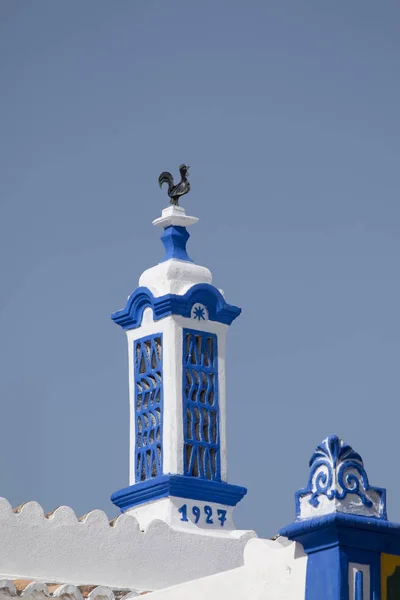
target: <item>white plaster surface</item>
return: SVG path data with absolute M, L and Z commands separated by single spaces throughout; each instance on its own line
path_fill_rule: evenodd
M 182 409 L 182 335 L 173 316 L 169 316 L 154 323 L 152 310 L 148 307 L 143 313 L 142 326 L 137 329 L 127 331 L 129 375 L 130 427 L 130 474 L 129 479 L 130 485 L 135 483 L 135 395 L 134 368 L 134 341 L 145 336 L 162 333 L 163 379 L 163 473 L 183 474 Z
M 280 539 L 275 541 L 254 539 L 249 541 L 245 549 L 244 560 L 244 565 L 235 569 L 159 591 L 149 595 L 149 600 L 205 600 L 226 600 L 246 600 L 250 599 L 259 600 L 304 600 L 305 594 L 305 583 L 307 558 L 301 545 L 294 542 L 282 544 Z
M 184 207 L 180 206 L 173 205 L 169 205 L 168 207 L 162 210 L 162 216 L 158 218 L 153 221 L 153 225 L 160 226 L 164 228 L 171 226 L 178 226 L 187 227 L 199 221 L 199 218 L 186 215 Z
M 300 497 L 300 518 L 310 518 L 336 512 L 340 512 L 372 517 L 380 517 L 382 510 L 382 502 L 378 492 L 371 488 L 365 489 L 362 478 L 357 470 L 351 467 L 346 467 L 344 477 L 353 477 L 353 481 L 350 488 L 352 490 L 357 489 L 357 484 L 363 495 L 371 501 L 372 506 L 367 506 L 363 503 L 359 494 L 346 490 L 346 495 L 342 498 L 336 498 L 334 495 L 330 500 L 326 494 L 320 494 L 317 496 L 318 502 L 318 506 L 313 506 L 309 501 L 313 493 L 306 493 Z M 329 472 L 331 472 L 331 486 L 327 491 L 333 495 L 334 490 L 342 495 L 344 491 L 340 484 L 336 468 L 329 470 L 326 465 L 321 465 L 314 473 L 312 480 L 312 491 L 314 492 L 318 489 L 316 484 L 318 477 L 324 476 L 329 482 Z
M 200 283 L 212 284 L 212 275 L 209 269 L 191 262 L 174 259 L 169 259 L 144 271 L 140 277 L 139 282 L 139 286 L 143 286 L 149 288 L 154 297 L 158 297 L 167 294 L 172 294 L 183 295 L 194 285 Z M 162 216 L 154 220 L 152 224 L 166 228 L 171 225 L 187 227 L 199 221 L 196 217 L 187 216 L 183 207 L 172 205 L 162 211 Z
M 301 519 L 306 519 L 333 513 L 340 512 L 348 514 L 352 514 L 370 517 L 380 517 L 380 499 L 378 494 L 373 490 L 369 490 L 364 494 L 373 502 L 371 507 L 365 506 L 358 495 L 349 493 L 344 498 L 339 500 L 335 498 L 330 499 L 324 495 L 319 495 L 318 498 L 319 503 L 316 507 L 309 503 L 311 493 L 306 495 L 300 499 Z
M 171 496 L 157 500 L 134 507 L 128 510 L 127 514 L 133 515 L 138 521 L 141 529 L 147 528 L 150 522 L 156 518 L 168 523 L 172 528 L 195 533 L 215 535 L 232 535 L 232 530 L 235 530 L 234 537 L 238 534 L 243 535 L 244 531 L 236 531 L 233 516 L 234 507 L 212 502 L 207 502 Z M 219 518 L 221 509 L 226 511 L 226 521 L 221 525 Z M 183 514 L 178 511 L 185 505 L 186 508 L 187 521 L 182 520 Z M 208 508 L 211 508 L 212 514 L 207 518 L 209 512 Z M 200 513 L 197 521 L 198 509 Z
M 209 315 L 208 310 L 204 304 L 199 303 L 195 303 L 192 307 L 191 314 L 191 318 L 197 319 L 196 318 L 196 311 L 200 310 L 202 313 L 204 320 L 208 320 L 209 319 Z M 201 323 L 203 319 L 200 319 Z
M 154 297 L 158 297 L 167 294 L 172 294 L 183 295 L 194 285 L 200 283 L 212 284 L 212 275 L 209 269 L 191 262 L 175 259 L 170 259 L 150 268 L 143 272 L 139 279 L 139 286 L 143 286 L 149 288 Z
M 254 532 L 232 532 L 228 536 L 194 533 L 176 530 L 159 520 L 153 520 L 143 532 L 132 515 L 122 514 L 110 524 L 105 513 L 96 509 L 78 520 L 72 509 L 64 506 L 45 516 L 40 505 L 31 501 L 14 512 L 8 501 L 0 497 L 0 579 L 30 578 L 47 582 L 52 581 L 75 585 L 88 584 L 140 590 L 152 590 L 166 587 L 243 565 L 243 551 L 248 540 L 255 536 Z

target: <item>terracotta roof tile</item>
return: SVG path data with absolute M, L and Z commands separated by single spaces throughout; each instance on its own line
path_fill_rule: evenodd
M 40 593 L 44 600 L 48 597 L 52 598 L 63 597 L 65 593 L 70 597 L 75 595 L 76 600 L 81 598 L 86 599 L 91 595 L 91 599 L 95 600 L 97 596 L 96 591 L 98 589 L 98 598 L 108 597 L 109 599 L 120 600 L 129 595 L 133 596 L 146 594 L 146 591 L 139 591 L 131 589 L 112 589 L 104 586 L 88 585 L 70 585 L 66 586 L 67 590 L 59 589 L 65 586 L 62 583 L 46 582 L 29 579 L 4 579 L 0 581 L 0 591 L 7 592 L 8 595 L 13 596 L 29 595 L 30 592 L 35 594 L 35 598 L 38 599 Z M 27 590 L 28 586 L 35 589 Z
M 15 579 L 17 580 L 12 580 L 12 582 L 14 585 L 16 589 L 18 594 L 20 594 L 27 586 L 28 585 L 34 581 L 31 579 Z

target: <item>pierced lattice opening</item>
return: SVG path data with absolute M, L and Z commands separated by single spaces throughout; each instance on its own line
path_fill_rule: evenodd
M 191 444 L 185 444 L 185 463 L 187 464 L 191 464 L 192 457 L 192 453 L 193 447 Z
M 135 414 L 136 434 L 135 462 L 136 468 L 135 481 L 144 481 L 162 473 L 162 448 L 161 439 L 162 417 L 162 339 L 161 334 L 134 341 Z
M 219 418 L 218 397 L 217 337 L 213 334 L 189 330 L 184 330 L 183 382 L 184 422 L 184 440 L 185 444 L 184 459 L 184 471 L 186 475 L 213 480 L 220 480 Z
M 190 409 L 188 408 L 186 408 L 186 433 L 185 438 L 189 440 L 191 440 L 193 436 L 192 435 L 192 414 Z

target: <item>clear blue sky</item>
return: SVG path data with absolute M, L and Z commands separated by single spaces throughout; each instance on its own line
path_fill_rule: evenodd
M 243 307 L 243 315 L 230 327 L 228 355 L 228 431 L 229 481 L 248 486 L 249 492 L 237 512 L 237 525 L 269 536 L 294 518 L 294 491 L 306 483 L 309 457 L 317 443 L 333 432 L 343 437 L 363 456 L 372 484 L 387 487 L 389 517 L 400 521 L 399 436 L 400 400 L 399 254 L 400 250 L 399 165 L 400 151 L 400 4 L 396 1 L 252 1 L 2 0 L 0 4 L 0 273 L 1 444 L 0 493 L 16 505 L 35 498 L 49 511 L 60 504 L 71 505 L 79 515 L 97 507 L 115 515 L 109 494 L 128 484 L 128 385 L 126 340 L 109 315 L 122 306 L 144 269 L 157 263 L 163 253 L 158 231 L 150 225 L 166 203 L 166 194 L 157 188 L 158 173 L 190 163 L 192 191 L 185 201 L 188 212 L 202 219 L 193 229 L 189 247 L 191 258 L 213 270 L 215 285 L 224 289 L 228 301 Z

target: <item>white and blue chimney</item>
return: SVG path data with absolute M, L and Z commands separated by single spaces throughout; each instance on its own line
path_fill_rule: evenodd
M 222 292 L 213 285 L 211 272 L 205 267 L 196 264 L 187 256 L 186 245 L 189 235 L 187 228 L 197 222 L 197 218 L 186 215 L 183 207 L 171 204 L 153 224 L 163 228 L 162 240 L 165 247 L 165 256 L 159 264 L 145 271 L 140 277 L 139 286 L 129 297 L 125 308 L 113 314 L 112 319 L 126 331 L 128 343 L 130 414 L 130 471 L 129 486 L 114 493 L 111 500 L 123 511 L 133 514 L 143 528 L 156 517 L 176 527 L 209 529 L 223 531 L 235 529 L 232 517 L 233 509 L 246 493 L 246 488 L 227 483 L 226 420 L 226 337 L 230 324 L 239 316 L 241 309 L 226 302 Z
M 281 535 L 301 544 L 307 556 L 304 599 L 311 600 L 385 600 L 399 597 L 399 573 L 394 573 L 397 558 L 400 554 L 400 526 L 387 520 L 386 505 L 386 489 L 371 486 L 361 457 L 351 446 L 335 435 L 330 435 L 317 446 L 309 462 L 309 475 L 307 485 L 295 493 L 296 511 L 296 521 L 280 530 Z M 385 579 L 385 563 L 390 567 L 386 573 L 394 576 L 391 581 Z M 391 595 L 386 595 L 385 586 L 392 586 Z

